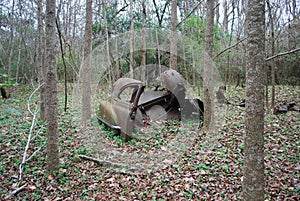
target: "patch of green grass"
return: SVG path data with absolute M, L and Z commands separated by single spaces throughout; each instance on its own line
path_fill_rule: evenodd
M 81 147 L 77 149 L 73 152 L 76 154 L 79 154 L 84 155 L 91 156 L 91 152 L 85 147 Z
M 200 170 L 208 170 L 209 168 L 210 167 L 204 164 L 198 164 L 194 166 L 195 169 Z

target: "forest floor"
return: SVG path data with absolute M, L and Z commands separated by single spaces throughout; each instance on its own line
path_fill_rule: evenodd
M 60 108 L 59 117 L 60 166 L 54 177 L 46 174 L 46 125 L 39 120 L 31 127 L 33 116 L 28 112 L 27 101 L 33 90 L 26 87 L 19 87 L 12 99 L 0 102 L 0 128 L 1 132 L 0 141 L 1 148 L 0 175 L 0 199 L 13 200 L 215 200 L 242 200 L 243 158 L 244 108 L 232 105 L 228 106 L 225 126 L 219 131 L 221 136 L 218 140 L 218 145 L 206 154 L 202 155 L 199 151 L 203 145 L 200 136 L 195 142 L 176 162 L 168 166 L 149 172 L 136 173 L 132 172 L 121 172 L 94 161 L 83 159 L 80 155 L 93 156 L 85 146 L 79 136 L 81 128 L 77 128 L 73 121 L 72 115 Z M 300 200 L 300 159 L 299 155 L 300 149 L 300 112 L 289 112 L 285 114 L 275 115 L 267 111 L 265 118 L 265 200 Z M 277 100 L 276 105 L 284 107 L 284 103 L 295 101 L 300 108 L 300 86 L 277 86 Z M 237 103 L 244 99 L 243 89 L 232 87 L 227 93 L 229 101 Z M 20 176 L 20 166 L 30 132 L 32 137 L 26 153 L 27 162 L 23 166 L 22 174 Z M 106 138 L 113 144 L 117 142 L 121 149 L 133 145 L 118 140 L 107 134 Z M 38 95 L 34 96 L 31 108 L 34 112 L 34 104 L 38 99 Z M 61 98 L 59 104 L 63 105 L 63 94 L 60 94 Z M 15 189 L 20 190 L 14 194 Z M 34 157 L 29 157 L 34 153 Z M 169 132 L 166 128 L 165 132 Z

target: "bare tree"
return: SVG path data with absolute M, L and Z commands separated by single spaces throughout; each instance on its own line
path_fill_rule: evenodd
M 250 201 L 250 200 L 263 201 L 264 199 L 264 140 L 263 136 L 264 132 L 264 97 L 265 75 L 264 55 L 265 45 L 265 0 L 252 0 L 248 2 L 248 8 L 246 18 L 247 25 L 246 29 L 246 33 L 248 37 L 247 44 L 247 57 L 248 61 L 246 67 L 246 94 L 245 125 L 244 146 L 244 168 L 243 191 L 243 200 Z
M 145 79 L 145 75 L 146 59 L 146 16 L 147 18 L 146 11 L 146 0 L 143 0 L 142 5 L 143 18 L 142 23 L 143 28 L 142 29 L 143 38 L 142 41 L 142 47 L 141 54 L 142 52 L 141 58 L 142 56 L 141 63 L 141 69 L 142 67 L 141 76 L 141 80 L 145 82 L 146 81 Z
M 233 45 L 230 43 L 232 43 L 234 27 L 235 15 L 235 2 L 236 1 L 232 0 L 231 4 L 232 10 L 232 16 L 230 32 L 229 45 L 229 46 Z M 230 55 L 229 53 L 227 57 L 228 73 L 228 80 L 229 86 L 228 84 L 229 88 L 232 81 L 233 68 L 233 64 L 231 63 L 232 59 L 231 60 Z M 228 19 L 227 20 L 228 22 Z
M 171 37 L 170 50 L 171 54 L 170 59 L 170 68 L 176 70 L 178 70 L 177 61 L 177 28 L 176 30 L 177 24 L 177 0 L 172 0 L 171 5 Z
M 269 20 L 271 36 L 270 40 L 271 46 L 271 54 L 272 56 L 275 55 L 275 37 L 274 22 L 272 14 L 272 10 L 271 8 L 270 1 L 268 0 L 267 3 L 268 12 L 269 16 Z M 273 60 L 271 65 L 271 79 L 272 85 L 271 102 L 271 108 L 274 108 L 275 104 L 275 77 L 276 61 Z M 268 104 L 267 102 L 266 104 Z
M 162 27 L 163 19 L 168 5 L 170 1 L 171 0 L 166 0 L 162 11 L 161 10 L 161 14 L 160 15 L 159 6 L 158 8 L 157 4 L 155 0 L 153 0 L 153 4 L 154 4 L 155 11 L 157 18 L 159 26 L 160 27 Z
M 55 0 L 47 0 L 46 3 L 46 66 L 47 68 L 45 92 L 46 108 L 47 132 L 47 169 L 50 174 L 56 169 L 59 163 L 59 152 L 58 129 L 58 114 L 57 83 L 57 78 L 56 73 L 57 75 L 56 58 L 56 48 L 55 17 L 56 9 Z
M 84 46 L 84 59 L 85 61 L 83 66 L 82 67 L 82 75 L 83 79 L 82 88 L 82 121 L 85 122 L 89 119 L 91 118 L 91 91 L 90 80 L 91 76 L 90 67 L 90 58 L 89 56 L 91 51 L 92 37 L 92 0 L 86 0 L 86 21 L 84 39 L 85 39 Z
M 114 58 L 115 60 L 115 77 L 112 78 L 114 78 L 113 82 L 114 81 L 119 78 L 120 78 L 121 74 L 120 64 L 120 60 L 119 57 Z M 118 49 L 119 44 L 118 41 L 118 37 L 116 37 L 115 40 L 115 51 L 119 50 Z M 117 11 L 118 5 L 118 1 L 116 0 L 114 4 L 114 7 Z M 115 17 L 114 22 L 115 28 L 117 28 L 117 17 Z
M 225 0 L 223 3 L 224 14 L 223 19 L 223 31 L 226 35 L 228 32 L 228 11 L 227 4 L 227 0 Z
M 220 16 L 220 5 L 219 0 L 216 0 L 215 16 L 215 23 L 218 27 L 219 24 Z
M 132 78 L 134 77 L 133 73 L 134 67 L 134 29 L 133 31 L 134 26 L 134 22 L 133 7 L 134 0 L 130 0 L 130 77 Z
M 9 47 L 8 64 L 8 75 L 11 76 L 12 74 L 12 62 L 14 50 L 14 9 L 15 1 L 13 0 L 12 3 L 11 11 L 9 15 L 10 15 L 9 23 L 10 25 L 10 36 L 9 41 L 10 47 Z
M 206 12 L 206 32 L 205 45 L 205 49 L 207 53 L 210 58 L 206 58 L 205 60 L 204 71 L 204 123 L 203 128 L 204 126 L 204 131 L 208 131 L 209 128 L 212 123 L 212 116 L 213 110 L 211 102 L 213 97 L 211 97 L 212 90 L 212 84 L 210 81 L 210 77 L 213 73 L 211 72 L 213 71 L 210 60 L 212 58 L 213 48 L 214 25 L 214 1 L 216 0 L 207 0 L 206 7 L 207 5 Z
M 43 50 L 45 46 L 44 45 L 43 37 L 42 37 L 44 33 L 43 32 L 43 12 L 42 14 L 43 9 L 42 0 L 38 0 L 37 2 L 37 6 L 38 26 L 38 36 L 37 55 L 39 55 L 39 57 L 37 59 L 38 77 L 40 85 L 41 85 L 40 90 L 40 118 L 41 120 L 45 120 L 45 88 L 43 84 L 45 80 L 45 76 L 44 73 L 46 69 L 44 67 L 44 54 Z

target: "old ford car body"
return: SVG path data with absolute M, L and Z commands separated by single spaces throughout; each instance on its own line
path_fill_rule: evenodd
M 131 139 L 134 129 L 143 127 L 150 124 L 155 121 L 160 120 L 181 120 L 184 116 L 189 118 L 193 117 L 197 119 L 203 115 L 203 102 L 198 99 L 186 99 L 186 89 L 184 85 L 184 80 L 178 72 L 174 70 L 168 70 L 163 72 L 158 79 L 162 86 L 157 86 L 153 89 L 146 90 L 146 87 L 144 82 L 135 79 L 127 78 L 120 78 L 114 83 L 111 95 L 105 100 L 101 101 L 97 110 L 97 117 L 100 122 L 105 124 L 117 133 L 121 133 L 123 137 L 127 140 Z

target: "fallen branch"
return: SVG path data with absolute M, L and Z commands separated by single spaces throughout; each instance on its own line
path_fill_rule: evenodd
M 270 57 L 269 57 L 264 60 L 269 61 L 275 58 L 289 54 L 296 53 L 294 52 L 300 51 L 300 48 L 298 48 L 285 52 L 279 53 Z
M 31 113 L 33 114 L 33 118 L 31 124 L 30 131 L 28 136 L 27 141 L 23 155 L 22 161 L 19 167 L 19 181 L 21 180 L 22 176 L 23 169 L 26 162 L 26 157 L 29 146 L 31 139 L 32 134 L 35 123 L 36 118 L 37 114 L 37 107 L 36 105 L 36 109 L 35 113 Z
M 29 160 L 35 156 L 41 149 L 43 147 L 40 147 L 35 151 L 34 152 L 29 158 L 27 158 L 25 162 L 29 161 Z
M 27 160 L 26 161 L 27 150 L 28 152 L 30 142 L 32 139 L 31 137 L 32 135 L 35 123 L 38 110 L 38 107 L 36 103 L 35 107 L 35 111 L 33 112 L 31 111 L 30 106 L 30 102 L 32 97 L 44 83 L 42 83 L 32 92 L 28 99 L 28 110 L 33 117 L 31 124 L 30 130 L 29 133 L 27 140 L 27 141 L 23 155 L 22 161 L 19 166 L 19 182 L 22 178 L 22 174 L 24 166 Z M 32 158 L 32 157 L 33 156 L 29 157 Z M 36 154 L 35 152 L 34 155 Z
M 91 157 L 84 155 L 78 155 L 78 157 L 83 159 L 92 161 L 104 166 L 128 170 L 129 171 L 122 171 L 122 173 L 128 173 L 130 171 L 134 173 L 132 174 L 143 174 L 141 173 L 146 171 L 146 170 L 142 168 L 138 169 L 140 168 L 130 167 L 126 165 L 122 164 L 120 164 L 104 160 L 100 160 L 96 158 Z
M 25 184 L 11 192 L 11 193 L 4 198 L 5 200 L 16 194 L 22 190 L 27 186 L 27 183 Z
M 29 111 L 32 116 L 33 114 L 33 113 L 30 108 L 30 102 L 32 97 L 40 88 L 41 87 L 45 84 L 44 82 L 40 84 L 31 94 L 28 99 L 27 105 L 28 109 L 28 111 Z M 37 109 L 37 106 L 36 107 Z

